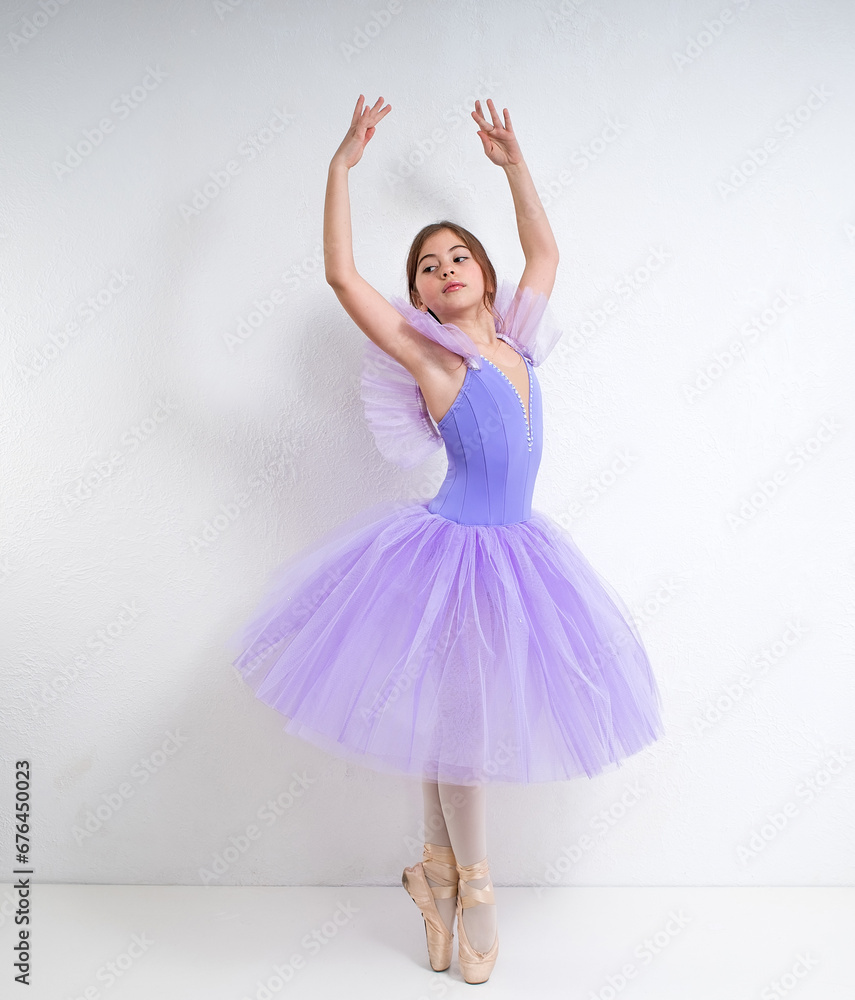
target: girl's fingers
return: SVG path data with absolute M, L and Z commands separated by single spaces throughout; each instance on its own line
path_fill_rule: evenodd
M 382 119 L 391 109 L 391 104 L 378 111 L 383 102 L 383 96 L 379 97 L 374 106 L 363 105 L 364 95 L 360 94 L 351 122 L 351 129 L 359 129 L 363 127 L 366 129 L 366 142 L 375 132 L 375 123 Z
M 503 109 L 505 113 L 505 124 L 502 123 L 496 110 L 492 99 L 487 99 L 487 103 L 489 108 L 492 119 L 492 126 L 486 119 L 480 109 L 480 101 L 476 101 L 476 110 L 477 120 L 481 128 L 490 133 L 495 128 L 506 129 L 511 132 L 510 117 L 506 109 Z M 489 124 L 491 127 L 485 129 Z
M 511 130 L 510 116 L 507 108 L 503 108 L 504 120 L 504 124 L 499 120 L 499 116 L 496 110 L 492 99 L 488 99 L 488 104 L 490 108 L 494 124 L 507 129 Z
M 377 110 L 377 104 L 372 109 L 368 109 L 369 119 L 376 122 L 382 119 L 391 109 L 391 105 L 388 105 L 380 111 Z M 382 97 L 378 103 L 379 105 L 382 101 Z

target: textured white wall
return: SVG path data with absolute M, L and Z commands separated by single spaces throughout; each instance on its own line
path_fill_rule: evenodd
M 308 3 L 238 1 L 7 4 L 2 18 L 3 488 L 3 843 L 10 843 L 12 762 L 26 756 L 33 764 L 35 865 L 38 881 L 196 883 L 232 848 L 214 883 L 394 884 L 422 847 L 420 786 L 347 765 L 287 735 L 229 665 L 224 640 L 251 611 L 273 566 L 353 513 L 383 498 L 434 494 L 445 470 L 443 456 L 409 475 L 382 461 L 362 420 L 358 380 L 363 339 L 323 280 L 321 244 L 325 172 L 360 92 L 394 105 L 350 179 L 357 267 L 384 295 L 404 294 L 404 253 L 422 224 L 449 215 L 481 235 L 502 277 L 518 278 L 523 264 L 506 177 L 485 158 L 468 113 L 477 98 L 508 106 L 563 254 L 552 303 L 568 332 L 541 374 L 548 441 L 534 504 L 568 526 L 583 551 L 637 614 L 665 698 L 667 737 L 614 772 L 589 781 L 490 790 L 490 852 L 497 884 L 839 884 L 853 881 L 853 347 L 853 6 L 844 0 L 764 2 Z M 240 326 L 278 288 L 280 301 L 258 327 Z M 279 813 L 258 811 L 281 795 Z M 254 822 L 260 839 L 240 839 Z

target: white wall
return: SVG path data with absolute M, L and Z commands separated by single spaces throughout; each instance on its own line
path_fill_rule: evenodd
M 3 485 L 3 843 L 9 843 L 12 762 L 31 759 L 39 881 L 192 883 L 254 822 L 263 830 L 213 883 L 394 884 L 421 852 L 419 785 L 347 765 L 285 734 L 229 664 L 224 640 L 251 611 L 273 566 L 353 513 L 384 498 L 433 495 L 445 470 L 442 456 L 409 475 L 382 461 L 363 421 L 358 389 L 362 338 L 323 280 L 321 245 L 325 167 L 347 128 L 358 93 L 393 104 L 350 179 L 357 266 L 384 295 L 405 294 L 404 254 L 421 225 L 449 215 L 481 235 L 502 277 L 518 278 L 523 264 L 506 177 L 485 158 L 469 113 L 476 97 L 508 107 L 563 253 L 552 301 L 568 332 L 541 374 L 548 441 L 534 504 L 568 526 L 583 551 L 635 611 L 665 697 L 667 737 L 614 772 L 594 780 L 490 790 L 490 852 L 497 884 L 841 884 L 853 880 L 853 367 L 853 5 L 840 0 L 763 3 L 395 3 L 382 29 L 370 27 L 384 1 L 8 4 L 2 18 Z M 285 301 L 241 343 L 228 345 L 241 319 L 279 287 Z M 297 774 L 309 783 L 270 826 L 256 817 L 265 802 L 287 791 Z M 183 207 L 233 160 L 230 182 L 194 215 Z M 65 171 L 56 165 L 106 118 L 111 129 Z M 407 162 L 438 130 L 443 139 L 411 170 Z M 100 809 L 104 823 L 84 838 L 74 835 Z M 706 372 L 694 401 L 686 392 Z

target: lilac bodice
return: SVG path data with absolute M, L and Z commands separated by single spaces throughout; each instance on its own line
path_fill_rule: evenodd
M 483 363 L 479 369 L 468 367 L 461 391 L 437 426 L 445 443 L 448 465 L 446 477 L 427 509 L 462 524 L 504 524 L 530 519 L 533 491 L 542 453 L 542 416 L 540 387 L 530 361 L 521 355 L 521 362 L 528 366 L 530 433 L 521 398 L 513 384 L 503 371 L 482 356 Z

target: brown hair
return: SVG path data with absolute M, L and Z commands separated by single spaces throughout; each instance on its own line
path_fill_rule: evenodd
M 417 233 L 412 243 L 408 254 L 406 268 L 410 303 L 415 307 L 416 283 L 416 270 L 424 243 L 437 232 L 447 229 L 452 231 L 469 249 L 476 262 L 480 265 L 484 278 L 485 290 L 482 303 L 495 316 L 493 309 L 497 285 L 496 272 L 481 242 L 470 232 L 461 226 L 446 219 L 426 225 Z M 439 321 L 433 312 L 428 310 L 429 314 Z

